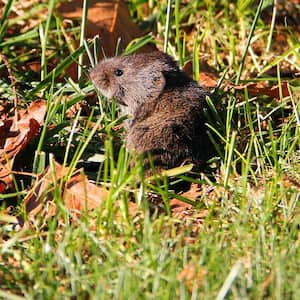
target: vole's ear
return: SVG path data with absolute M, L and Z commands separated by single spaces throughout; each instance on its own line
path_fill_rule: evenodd
M 152 85 L 151 89 L 155 94 L 155 98 L 159 97 L 160 95 L 163 91 L 165 87 L 166 83 L 166 79 L 163 73 L 164 72 L 157 71 L 157 73 L 155 74 L 153 74 L 153 87 Z
M 139 95 L 143 95 L 146 98 L 156 99 L 160 96 L 164 89 L 166 84 L 166 82 L 165 78 L 163 74 L 159 69 L 154 66 L 150 65 L 135 74 L 136 76 L 133 77 L 135 81 L 134 88 L 134 93 Z

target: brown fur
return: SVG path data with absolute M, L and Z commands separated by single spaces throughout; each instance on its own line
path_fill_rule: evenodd
M 133 149 L 140 154 L 151 153 L 155 167 L 165 169 L 175 167 L 187 162 L 191 162 L 198 165 L 204 162 L 208 157 L 210 144 L 207 136 L 203 111 L 206 106 L 205 98 L 211 94 L 206 89 L 200 86 L 181 71 L 173 59 L 167 54 L 158 51 L 154 52 L 109 58 L 102 61 L 90 72 L 91 78 L 98 89 L 107 97 L 114 97 L 120 105 L 123 113 L 131 116 L 127 123 L 127 134 L 126 145 L 129 150 Z M 124 73 L 120 76 L 114 75 L 116 70 L 120 70 Z

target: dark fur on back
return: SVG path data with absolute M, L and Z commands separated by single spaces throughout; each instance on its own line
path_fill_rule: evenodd
M 128 114 L 132 117 L 127 125 L 127 135 L 126 144 L 128 149 L 144 155 L 149 152 L 152 154 L 154 164 L 159 168 L 165 169 L 175 167 L 187 162 L 191 162 L 199 165 L 207 160 L 210 150 L 210 143 L 206 131 L 204 112 L 206 108 L 206 97 L 210 95 L 209 91 L 199 85 L 180 70 L 176 62 L 167 54 L 157 51 L 152 53 L 138 54 L 117 57 L 104 60 L 97 65 L 90 73 L 93 81 L 103 94 L 109 97 L 115 97 L 120 104 L 124 114 Z M 116 76 L 116 70 L 121 71 L 122 75 Z

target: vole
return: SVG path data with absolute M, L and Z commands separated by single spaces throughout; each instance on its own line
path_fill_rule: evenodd
M 192 163 L 199 165 L 207 160 L 209 153 L 209 141 L 206 131 L 204 112 L 206 108 L 206 97 L 211 95 L 209 91 L 188 77 L 178 66 L 171 56 L 159 51 L 149 53 L 135 54 L 104 59 L 90 71 L 90 76 L 94 84 L 107 99 L 114 97 L 116 101 L 120 105 L 122 113 L 131 117 L 126 124 L 127 133 L 126 144 L 129 151 L 134 150 L 139 154 L 144 154 L 146 158 L 149 151 L 154 164 L 158 169 L 167 169 L 179 166 L 184 163 Z M 145 168 L 149 167 L 149 161 L 145 158 Z

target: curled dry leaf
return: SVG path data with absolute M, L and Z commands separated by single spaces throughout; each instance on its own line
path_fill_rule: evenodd
M 18 113 L 18 117 L 17 121 L 14 117 L 2 121 L 2 125 L 0 125 L 0 192 L 4 192 L 7 187 L 11 187 L 12 183 L 12 179 L 11 172 L 16 155 L 23 149 L 24 149 L 33 137 L 38 134 L 39 130 L 42 125 L 46 111 L 46 101 L 42 100 L 38 100 L 31 103 L 28 110 L 20 110 Z
M 288 86 L 287 82 L 282 82 L 281 86 L 279 89 L 278 85 L 273 86 L 269 86 L 265 83 L 251 83 L 236 85 L 229 83 L 225 83 L 221 86 L 224 88 L 232 88 L 236 90 L 242 90 L 246 88 L 247 88 L 250 95 L 255 96 L 267 96 L 271 97 L 275 99 L 280 99 L 280 90 L 281 89 L 283 97 L 287 97 L 291 94 L 289 94 Z
M 249 95 L 255 96 L 262 95 L 269 96 L 276 99 L 280 99 L 280 92 L 284 98 L 289 96 L 288 82 L 282 82 L 281 87 L 277 85 L 273 86 L 269 86 L 265 83 L 261 82 L 257 83 L 251 83 L 236 85 L 226 81 L 224 81 L 221 86 L 224 90 L 230 89 L 241 90 L 248 88 Z M 199 83 L 203 86 L 209 88 L 215 88 L 218 84 L 219 79 L 217 75 L 214 71 L 206 62 L 201 60 L 200 65 Z M 192 63 L 188 62 L 183 68 L 183 70 L 188 76 L 193 77 L 193 70 Z
M 287 82 L 282 82 L 281 87 L 277 86 L 279 85 L 272 86 L 270 87 L 263 84 L 259 85 L 260 84 L 251 84 L 248 86 L 248 90 L 250 94 L 254 96 L 257 95 L 264 95 L 272 97 L 276 99 L 280 99 L 280 87 L 281 89 L 282 95 L 283 97 L 287 97 L 290 96 L 290 95 Z
M 70 176 L 70 168 L 63 166 L 56 162 L 55 161 L 53 169 L 49 165 L 46 169 L 38 178 L 25 198 L 24 201 L 25 208 L 28 218 L 34 223 L 38 214 L 40 214 L 44 220 L 56 214 L 56 204 L 54 201 L 54 192 L 61 199 L 66 207 L 73 212 L 79 212 L 83 210 L 89 210 L 97 208 L 100 204 L 107 196 L 108 192 L 105 188 L 97 186 L 89 182 L 82 169 L 76 170 Z M 24 225 L 24 221 L 23 218 L 19 218 L 20 225 Z

